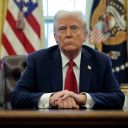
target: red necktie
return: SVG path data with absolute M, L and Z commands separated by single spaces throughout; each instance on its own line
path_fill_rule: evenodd
M 78 90 L 77 83 L 75 75 L 73 71 L 73 66 L 75 65 L 74 61 L 69 61 L 68 64 L 69 65 L 66 75 L 65 81 L 65 85 L 64 89 L 67 90 L 72 91 L 76 93 L 78 93 Z

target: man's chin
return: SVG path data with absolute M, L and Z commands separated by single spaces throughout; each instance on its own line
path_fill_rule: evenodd
M 68 46 L 70 47 L 66 47 L 65 46 L 64 51 L 71 52 L 78 50 L 74 47 L 72 46 Z

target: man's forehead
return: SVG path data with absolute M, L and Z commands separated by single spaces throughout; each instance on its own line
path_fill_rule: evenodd
M 65 15 L 67 16 L 62 16 L 57 19 L 59 20 L 63 20 L 61 19 L 66 20 L 73 20 L 71 19 L 76 20 L 80 20 L 78 16 L 72 15 Z
M 72 23 L 70 24 L 58 24 L 58 27 L 70 27 L 77 26 L 81 26 L 78 24 Z
M 70 25 L 68 24 L 73 25 L 78 25 L 82 23 L 82 21 L 81 20 L 77 18 L 66 17 L 64 18 L 65 17 L 58 19 L 57 23 L 59 24 L 57 25 Z

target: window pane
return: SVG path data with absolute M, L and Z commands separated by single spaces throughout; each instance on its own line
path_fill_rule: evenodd
M 56 44 L 53 33 L 53 22 L 49 22 L 48 24 L 46 21 L 45 26 L 45 38 L 47 43 L 47 47 L 49 47 L 55 45 L 56 45 Z
M 62 9 L 67 10 L 81 10 L 85 15 L 86 0 L 43 0 L 43 6 L 44 12 L 44 16 L 54 16 L 57 11 L 60 10 L 64 10 Z
M 78 10 L 82 11 L 85 16 L 86 12 L 86 0 L 75 0 L 74 10 Z

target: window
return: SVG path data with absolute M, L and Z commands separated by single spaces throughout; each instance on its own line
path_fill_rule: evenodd
M 45 35 L 46 43 L 46 47 L 49 47 L 56 44 L 54 39 L 53 32 L 53 18 L 56 12 L 59 10 L 65 9 L 66 10 L 79 10 L 83 12 L 83 14 L 85 14 L 86 8 L 86 0 L 43 0 L 43 7 L 44 13 L 45 29 Z

